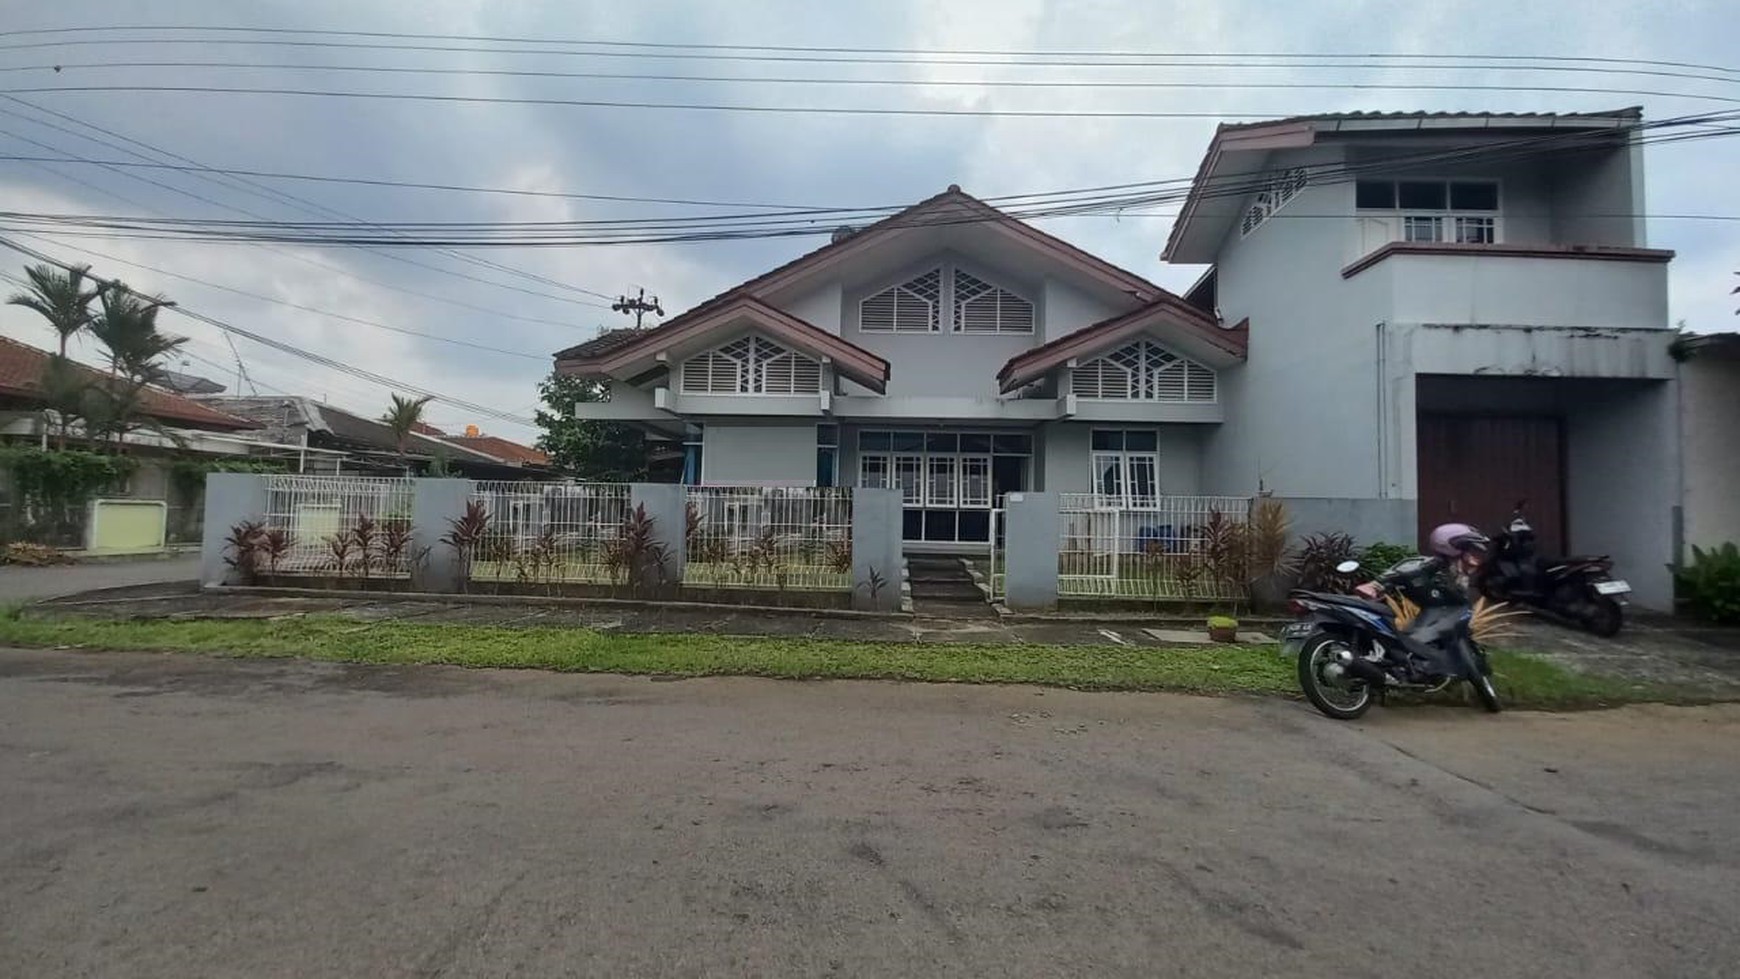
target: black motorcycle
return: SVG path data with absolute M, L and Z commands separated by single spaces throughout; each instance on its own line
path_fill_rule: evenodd
M 1436 692 L 1459 680 L 1468 682 L 1487 711 L 1501 710 L 1486 655 L 1471 632 L 1473 613 L 1467 593 L 1447 575 L 1448 563 L 1436 556 L 1406 559 L 1375 579 L 1370 593 L 1402 596 L 1420 609 L 1406 630 L 1396 628 L 1396 611 L 1387 603 L 1353 595 L 1295 591 L 1290 594 L 1290 608 L 1301 618 L 1281 631 L 1282 653 L 1296 657 L 1302 691 L 1315 707 L 1331 718 L 1348 721 L 1360 717 L 1389 690 Z M 1336 568 L 1341 574 L 1352 575 L 1360 566 L 1351 560 Z
M 1490 599 L 1526 607 L 1538 613 L 1607 638 L 1618 633 L 1623 626 L 1625 598 L 1632 590 L 1628 582 L 1611 577 L 1613 562 L 1607 555 L 1571 557 L 1549 562 L 1537 554 L 1535 533 L 1525 516 L 1520 502 L 1505 531 L 1495 537 L 1492 554 L 1477 576 L 1476 589 Z

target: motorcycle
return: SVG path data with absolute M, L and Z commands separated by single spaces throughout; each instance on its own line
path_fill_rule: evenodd
M 1416 557 L 1402 561 L 1359 589 L 1360 594 L 1344 595 L 1296 590 L 1290 594 L 1290 608 L 1301 618 L 1281 631 L 1282 655 L 1295 657 L 1302 691 L 1319 712 L 1338 720 L 1358 719 L 1390 690 L 1437 692 L 1460 680 L 1469 684 L 1487 712 L 1501 711 L 1486 655 L 1472 634 L 1473 609 L 1464 589 L 1445 580 L 1448 563 L 1438 557 Z M 1395 609 L 1379 599 L 1387 593 L 1407 598 L 1420 610 L 1405 630 L 1397 627 Z M 1350 576 L 1361 568 L 1355 560 L 1338 565 L 1337 572 Z
M 1628 582 L 1611 577 L 1613 563 L 1607 555 L 1570 557 L 1555 562 L 1545 561 L 1537 554 L 1535 532 L 1523 512 L 1524 503 L 1519 502 L 1505 531 L 1495 538 L 1492 558 L 1483 566 L 1475 582 L 1480 593 L 1497 602 L 1512 603 L 1605 638 L 1617 634 L 1623 626 L 1626 597 L 1632 590 Z

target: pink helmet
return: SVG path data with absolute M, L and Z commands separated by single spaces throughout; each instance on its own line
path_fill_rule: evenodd
M 1490 539 L 1473 527 L 1462 523 L 1448 523 L 1437 527 L 1432 532 L 1429 539 L 1430 550 L 1437 555 L 1452 559 L 1456 559 L 1469 552 L 1485 554 L 1490 546 Z

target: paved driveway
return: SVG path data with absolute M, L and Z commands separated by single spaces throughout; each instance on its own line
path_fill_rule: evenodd
M 199 560 L 197 556 L 130 561 L 94 562 L 70 566 L 37 568 L 10 566 L 0 567 L 0 603 L 29 601 L 62 596 L 90 590 L 173 582 L 192 582 L 198 579 Z
M 630 678 L 0 650 L 0 976 L 252 976 L 1270 976 L 1720 976 L 1740 962 L 1740 740 L 1740 707 L 1489 716 L 1461 709 L 1381 710 L 1359 725 L 1339 725 L 1286 701 L 1085 693 L 1011 687 Z

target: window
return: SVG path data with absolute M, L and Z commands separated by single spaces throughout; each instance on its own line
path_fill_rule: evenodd
M 815 394 L 820 392 L 820 365 L 818 361 L 758 337 L 743 338 L 689 359 L 683 364 L 681 380 L 684 393 L 709 394 L 771 394 L 780 395 Z
M 931 507 L 953 507 L 957 505 L 957 478 L 959 466 L 959 460 L 957 456 L 950 454 L 944 455 L 928 455 L 927 460 L 927 481 L 924 498 L 925 505 Z
M 873 488 L 902 488 L 905 506 L 944 509 L 990 509 L 993 502 L 993 472 L 997 461 L 1022 463 L 1032 450 L 1032 435 L 994 435 L 987 433 L 969 433 L 865 430 L 858 433 L 859 461 L 858 485 Z
M 860 304 L 860 329 L 865 332 L 923 333 L 950 332 L 981 335 L 1034 333 L 1036 322 L 1035 304 L 1012 291 L 993 284 L 953 265 L 944 265 L 863 299 Z
M 942 275 L 940 269 L 934 269 L 904 283 L 887 289 L 863 300 L 860 306 L 860 329 L 865 332 L 935 332 L 940 330 Z
M 1150 430 L 1093 430 L 1091 438 L 1091 477 L 1097 505 L 1124 508 L 1150 508 L 1155 506 L 1160 492 L 1157 432 Z
M 1070 390 L 1078 397 L 1105 400 L 1130 400 L 1187 403 L 1215 403 L 1217 396 L 1215 371 L 1185 359 L 1148 340 L 1141 340 L 1079 365 L 1074 371 Z
M 922 501 L 922 485 L 924 457 L 919 455 L 907 456 L 896 456 L 894 462 L 895 484 L 901 489 L 904 503 L 908 505 L 919 505 Z
M 992 495 L 991 462 L 989 456 L 966 456 L 961 459 L 960 506 L 968 508 L 990 508 Z
M 1241 220 L 1241 237 L 1249 235 L 1295 197 L 1308 183 L 1307 171 L 1302 167 L 1294 167 L 1271 175 L 1246 209 Z
M 956 332 L 983 334 L 1028 334 L 1033 332 L 1035 319 L 1033 304 L 1009 291 L 992 285 L 958 268 L 953 273 L 953 292 L 954 328 Z
M 890 488 L 889 474 L 890 458 L 884 455 L 867 455 L 860 458 L 860 476 L 859 485 L 868 488 Z
M 833 425 L 818 425 L 817 430 L 817 456 L 816 487 L 832 487 L 838 484 L 838 427 Z
M 1362 180 L 1356 182 L 1356 206 L 1361 212 L 1384 211 L 1399 212 L 1401 219 L 1399 230 L 1401 240 L 1412 242 L 1446 242 L 1489 244 L 1498 241 L 1499 185 L 1494 181 L 1391 180 Z

